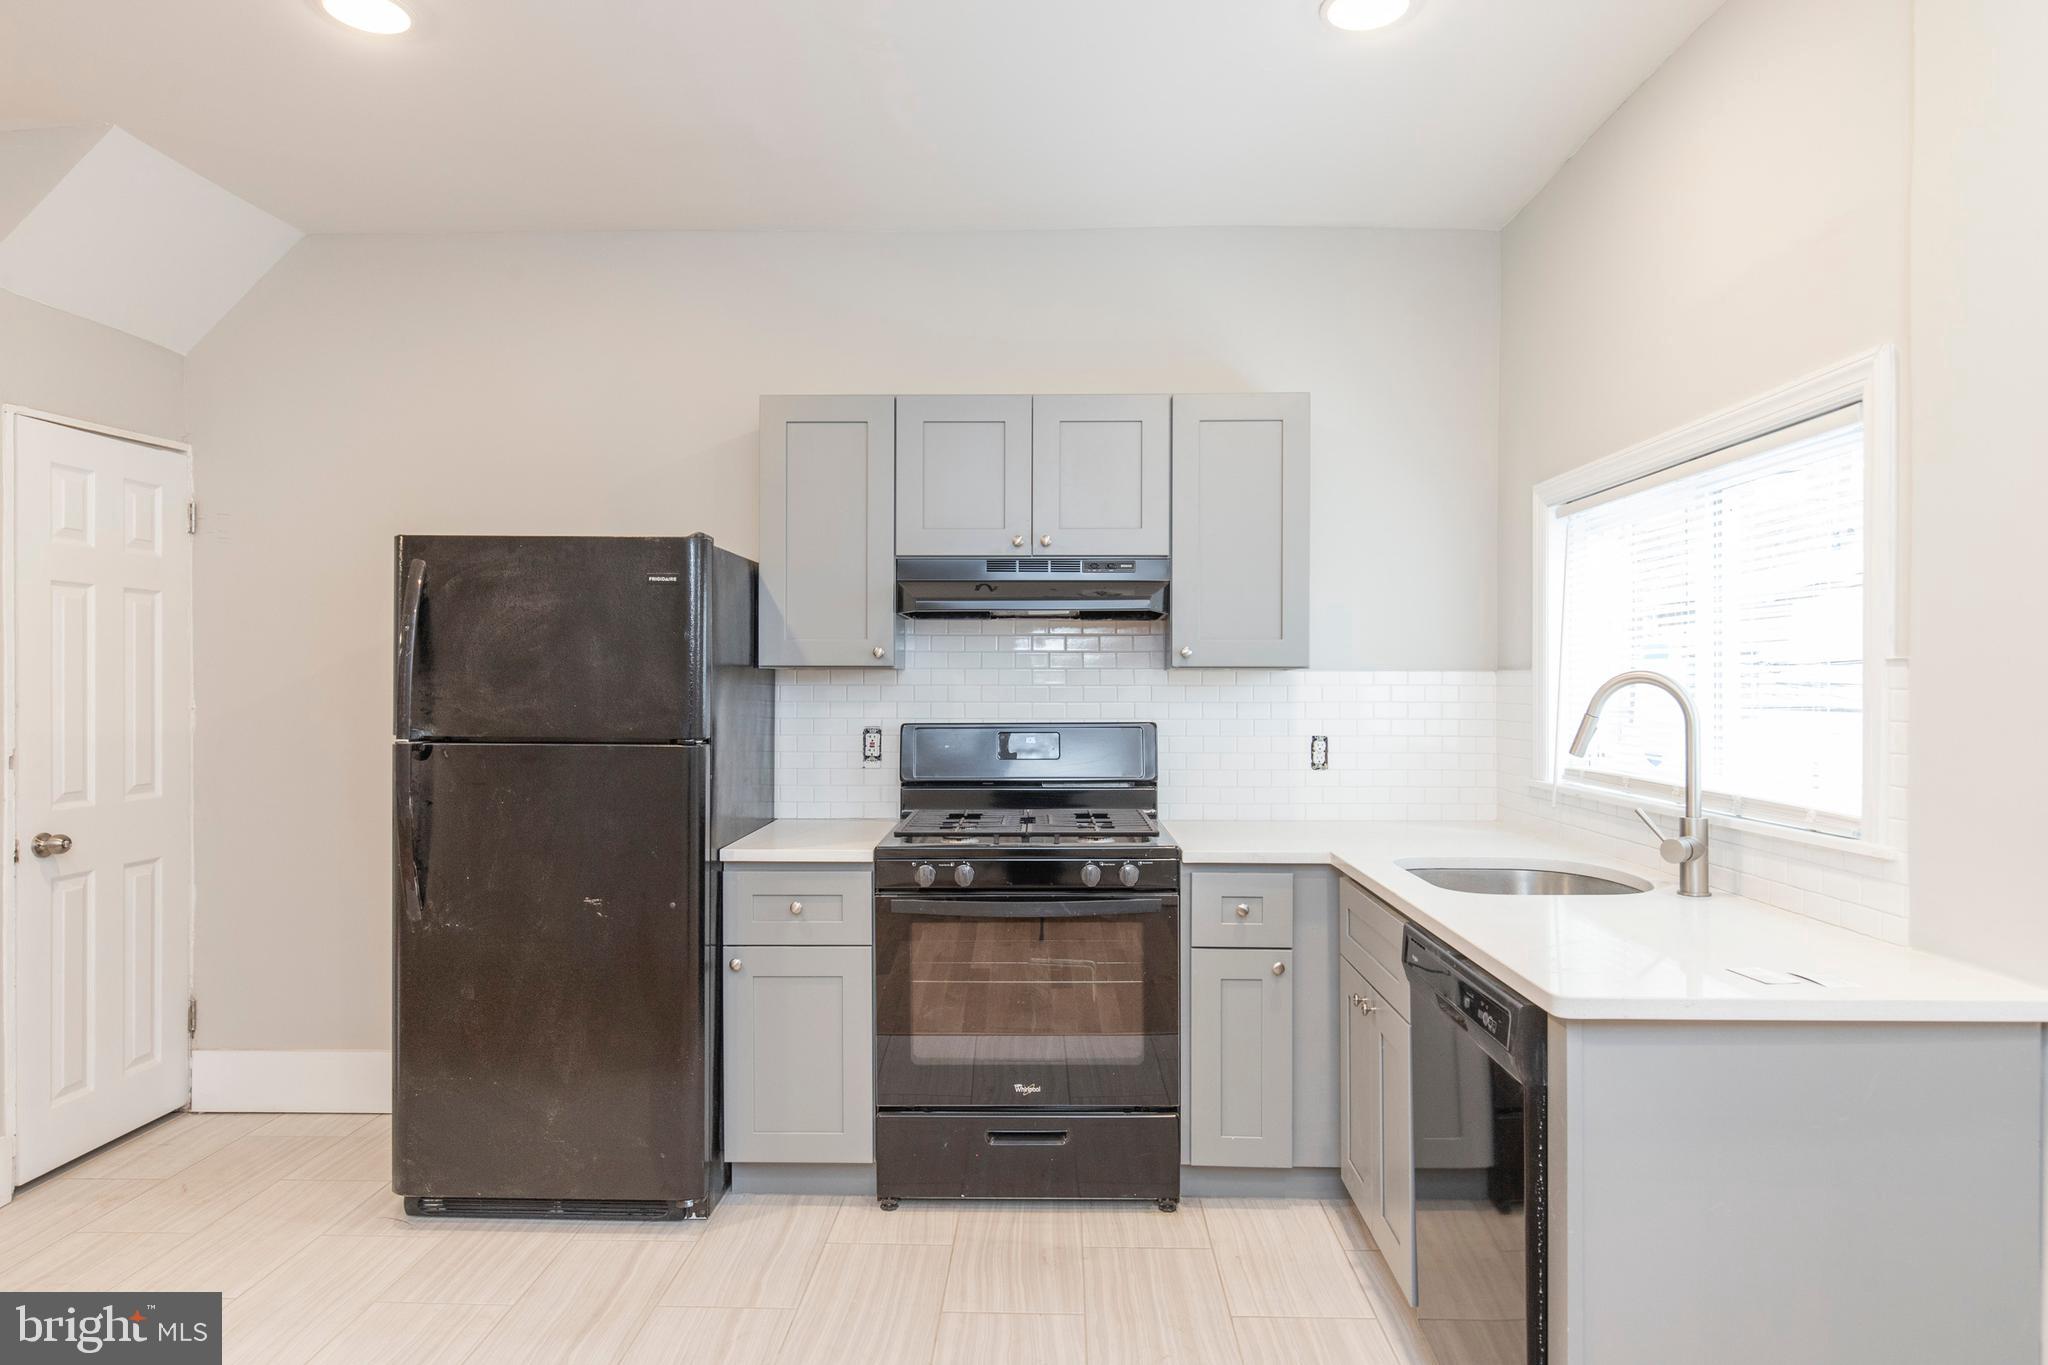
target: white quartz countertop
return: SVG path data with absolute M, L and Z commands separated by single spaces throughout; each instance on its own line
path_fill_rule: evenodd
M 1168 820 L 1186 864 L 1326 864 L 1351 877 L 1550 1014 L 1561 1019 L 2048 1022 L 2048 989 L 1928 952 L 1890 944 L 1731 894 L 1693 900 L 1677 896 L 1673 870 L 1620 865 L 1557 837 L 1499 824 L 1407 824 L 1387 822 L 1228 822 Z M 1506 859 L 1627 872 L 1655 883 L 1643 894 L 1581 897 L 1492 896 L 1442 890 L 1414 876 L 1401 865 L 1427 866 L 1432 859 Z M 1769 985 L 1737 975 L 1733 969 L 1794 973 L 1828 984 Z
M 888 819 L 778 819 L 724 848 L 719 856 L 726 863 L 870 863 L 878 843 L 888 834 L 896 822 Z

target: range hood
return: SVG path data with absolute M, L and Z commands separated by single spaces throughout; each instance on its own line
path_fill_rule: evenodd
M 997 557 L 916 556 L 897 559 L 897 609 L 903 616 L 1044 617 L 1115 617 L 1123 619 L 1157 619 L 1166 615 L 1170 560 L 1167 556 Z

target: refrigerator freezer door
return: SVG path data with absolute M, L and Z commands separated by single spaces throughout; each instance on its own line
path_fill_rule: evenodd
M 611 742 L 673 741 L 708 738 L 705 576 L 712 545 L 704 538 L 400 536 L 396 546 L 397 634 L 394 734 L 398 739 Z
M 716 945 L 706 943 L 708 872 L 702 834 L 711 750 L 703 745 L 395 745 L 394 1189 L 419 1197 L 702 1201 L 711 1196 L 709 1084 L 716 1047 L 707 984 Z

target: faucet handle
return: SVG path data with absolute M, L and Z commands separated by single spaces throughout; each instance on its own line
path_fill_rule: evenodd
M 1684 864 L 1699 856 L 1703 850 L 1700 839 L 1687 835 L 1667 836 L 1643 807 L 1634 808 L 1635 814 L 1658 841 L 1660 855 L 1667 863 Z

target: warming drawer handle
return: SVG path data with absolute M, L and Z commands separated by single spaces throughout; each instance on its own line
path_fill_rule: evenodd
M 991 1130 L 986 1133 L 988 1145 L 995 1147 L 1058 1147 L 1066 1145 L 1069 1139 L 1069 1132 L 1062 1130 Z

